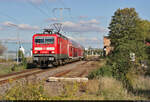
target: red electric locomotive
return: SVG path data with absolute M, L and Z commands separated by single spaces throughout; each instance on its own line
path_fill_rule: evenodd
M 49 66 L 47 65 L 51 64 L 55 66 L 64 64 L 75 60 L 79 60 L 84 58 L 84 47 L 83 47 L 79 44 L 74 41 L 71 40 L 59 33 L 60 32 L 53 33 L 51 29 L 45 29 L 45 31 L 41 34 L 35 34 L 33 35 L 32 44 L 32 48 L 33 62 L 42 66 Z

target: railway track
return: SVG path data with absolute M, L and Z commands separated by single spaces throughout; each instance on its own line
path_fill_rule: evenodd
M 16 80 L 21 78 L 26 77 L 30 75 L 42 72 L 42 70 L 37 68 L 38 69 L 32 69 L 34 70 L 29 69 L 31 70 L 27 70 L 20 72 L 18 72 L 6 75 L 2 76 L 0 76 L 0 85 L 8 82 L 11 80 Z
M 53 67 L 48 69 L 42 69 L 36 68 L 27 70 L 20 72 L 18 72 L 6 75 L 0 76 L 0 85 L 2 85 L 2 84 L 10 82 L 11 79 L 11 81 L 14 80 L 12 81 L 27 77 L 29 76 L 38 74 L 46 72 L 51 71 L 51 72 L 56 70 L 57 69 L 62 69 L 59 67 L 63 67 L 61 66 L 57 67 Z M 75 68 L 63 70 L 64 71 L 59 71 L 54 74 L 53 74 L 50 76 L 60 77 L 65 75 L 68 74 L 68 73 L 73 71 L 76 70 L 76 66 Z M 83 65 L 89 62 L 87 61 L 85 61 L 80 64 L 78 65 Z M 70 64 L 65 65 L 64 67 L 68 65 Z M 73 64 L 75 63 L 70 63 Z M 78 75 L 81 76 L 83 75 Z
M 81 77 L 87 72 L 86 69 L 85 69 L 79 73 L 75 74 L 77 75 L 71 76 L 73 75 L 68 75 L 69 73 L 74 72 L 74 71 L 79 69 L 81 67 L 78 67 L 76 68 L 70 69 L 56 74 L 52 76 L 49 77 Z M 84 65 L 88 63 L 90 61 L 86 61 L 83 63 L 79 65 L 82 67 Z

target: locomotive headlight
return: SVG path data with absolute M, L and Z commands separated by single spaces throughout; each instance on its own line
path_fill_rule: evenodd
M 54 54 L 56 52 L 54 51 L 50 52 Z
M 34 50 L 42 50 L 42 47 L 35 47 Z
M 55 47 L 47 47 L 47 50 L 55 50 Z
M 35 51 L 35 54 L 39 53 L 37 52 L 39 51 Z

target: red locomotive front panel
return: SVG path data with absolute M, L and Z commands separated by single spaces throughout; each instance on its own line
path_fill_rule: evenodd
M 52 64 L 56 63 L 55 62 L 59 63 L 59 61 L 62 62 L 62 61 L 67 59 L 68 57 L 68 39 L 65 37 L 61 35 L 57 34 L 35 34 L 33 37 L 32 49 L 33 55 L 33 61 L 38 64 L 43 65 L 43 64 L 47 64 L 47 65 L 51 63 Z
M 43 35 L 39 34 L 41 35 L 37 34 L 33 36 L 33 48 L 32 46 L 33 50 L 33 55 L 36 55 L 34 54 L 38 55 L 39 53 L 39 55 L 44 54 L 56 54 L 57 52 L 57 46 L 56 48 L 57 44 L 57 37 L 55 35 L 51 35 L 51 36 L 44 34 Z

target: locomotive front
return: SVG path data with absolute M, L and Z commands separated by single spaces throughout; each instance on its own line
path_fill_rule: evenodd
M 55 50 L 57 50 L 56 47 L 56 42 L 57 38 L 55 34 L 36 34 L 33 36 L 32 45 L 33 61 L 33 62 L 42 66 L 44 65 L 48 66 L 49 63 L 54 62 L 56 56 L 55 56 L 57 51 Z

